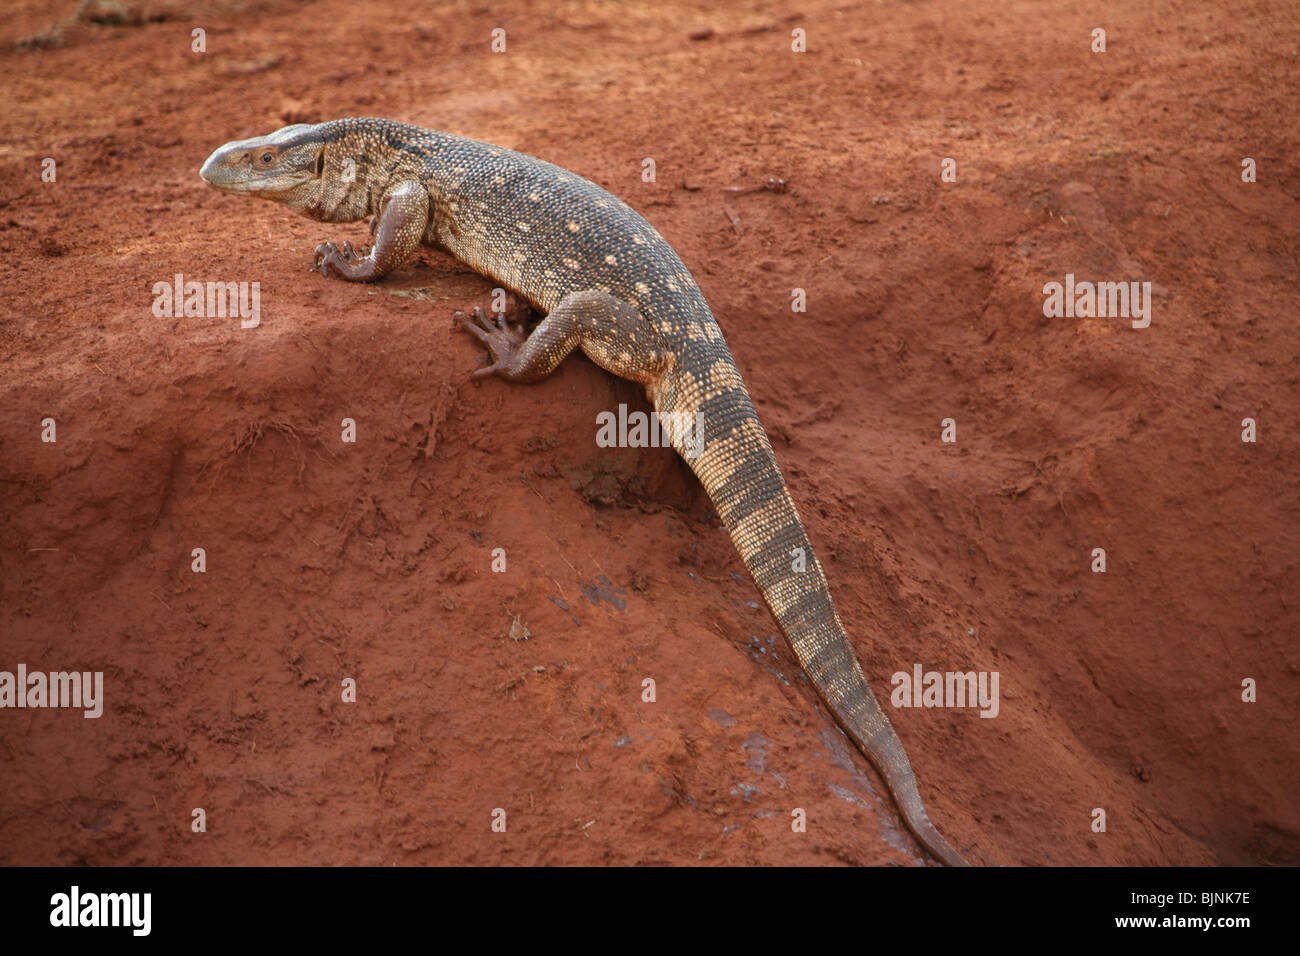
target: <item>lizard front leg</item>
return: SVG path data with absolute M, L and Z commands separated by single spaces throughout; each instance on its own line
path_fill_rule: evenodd
M 494 360 L 493 364 L 477 370 L 472 374 L 477 378 L 495 374 L 512 381 L 531 383 L 546 377 L 576 348 L 580 348 L 601 367 L 621 377 L 647 384 L 657 380 L 667 365 L 667 348 L 637 309 L 624 301 L 599 291 L 582 291 L 567 295 L 529 335 L 525 336 L 521 327 L 514 326 L 503 316 L 489 318 L 477 307 L 472 318 L 459 311 L 455 317 L 487 347 Z
M 313 268 L 328 276 L 332 267 L 344 280 L 361 282 L 379 279 L 408 260 L 418 247 L 428 226 L 429 216 L 428 194 L 419 182 L 409 179 L 385 194 L 380 214 L 371 226 L 375 242 L 366 256 L 358 255 L 347 241 L 341 249 L 330 241 L 316 247 Z

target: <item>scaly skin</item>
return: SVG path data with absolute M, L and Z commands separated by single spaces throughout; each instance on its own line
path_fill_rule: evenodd
M 672 439 L 706 488 L 745 563 L 808 677 L 840 726 L 883 776 L 910 830 L 931 854 L 948 865 L 967 865 L 927 818 L 905 750 L 865 679 L 830 597 L 827 582 L 721 331 L 689 271 L 657 231 L 625 203 L 582 177 L 536 158 L 473 140 L 380 119 L 344 119 L 313 126 L 293 125 L 268 136 L 224 145 L 202 166 L 201 177 L 218 188 L 264 197 L 321 222 L 353 222 L 374 215 L 375 244 L 366 256 L 328 242 L 317 247 L 314 268 L 350 281 L 377 280 L 410 258 L 422 243 L 440 249 L 525 298 L 547 317 L 527 336 L 503 319 L 457 317 L 491 352 L 494 363 L 475 372 L 528 383 L 546 377 L 576 347 L 613 374 L 642 383 L 658 413 L 699 414 L 703 451 L 691 458 L 681 432 Z M 805 555 L 806 568 L 795 572 L 791 558 L 797 548 Z

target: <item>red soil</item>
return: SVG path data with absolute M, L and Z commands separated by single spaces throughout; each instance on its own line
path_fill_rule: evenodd
M 214 146 L 294 122 L 379 114 L 511 146 L 569 167 L 619 194 L 657 225 L 699 279 L 746 377 L 873 687 L 910 668 L 999 671 L 1003 698 L 996 720 L 963 709 L 892 711 L 934 820 L 974 860 L 1008 865 L 1300 862 L 1297 617 L 1300 586 L 1297 80 L 1300 15 L 1292 4 L 1117 3 L 760 3 L 719 14 L 710 3 L 454 5 L 269 2 L 127 6 L 127 24 L 65 23 L 59 43 L 16 48 L 76 5 L 14 0 L 0 35 L 7 90 L 0 118 L 0 669 L 103 670 L 108 701 L 98 721 L 67 710 L 0 710 L 0 863 L 910 863 L 919 859 L 877 777 L 834 728 L 779 638 L 766 656 L 750 645 L 778 633 L 699 486 L 667 451 L 594 447 L 595 413 L 646 399 L 579 356 L 534 388 L 468 380 L 482 353 L 451 321 L 452 310 L 484 303 L 492 284 L 435 252 L 370 288 L 326 280 L 306 270 L 317 242 L 365 236 L 204 187 L 196 170 Z M 1154 283 L 1151 328 L 1116 319 L 1044 318 L 1042 284 L 1065 276 Z M 153 316 L 151 287 L 176 275 L 261 284 L 262 322 Z M 789 192 L 726 192 L 783 177 Z M 489 53 L 492 28 L 507 29 L 508 53 Z M 808 53 L 789 52 L 792 28 L 807 29 Z M 807 289 L 808 314 L 791 314 L 792 288 Z M 341 419 L 357 420 L 357 444 L 339 442 Z M 808 811 L 808 833 L 791 833 L 791 808 Z M 1092 28 L 1107 29 L 1107 53 L 1089 52 Z M 957 160 L 957 182 L 939 182 L 941 158 Z M 957 444 L 939 442 L 943 418 L 957 420 Z M 192 808 L 207 810 L 207 833 L 190 832 Z M 657 159 L 658 183 L 641 182 L 644 156 Z M 1257 161 L 1258 183 L 1241 182 L 1242 157 Z M 1258 421 L 1258 443 L 1240 441 L 1244 417 Z M 1258 703 L 1241 702 L 1242 679 L 1258 681 Z M 190 572 L 194 547 L 207 549 L 207 573 Z M 640 702 L 643 678 L 657 681 L 658 703 Z M 490 572 L 492 549 L 506 549 L 508 572 Z M 206 29 L 207 53 L 190 52 L 193 28 Z M 1095 547 L 1109 556 L 1105 575 L 1089 571 Z M 56 419 L 57 443 L 40 441 L 43 418 Z M 57 160 L 57 183 L 40 180 L 44 157 Z M 358 702 L 339 700 L 346 677 L 357 679 Z M 1107 832 L 1091 832 L 1092 809 L 1107 810 Z M 506 834 L 489 829 L 496 807 L 508 811 Z M 507 636 L 517 614 L 531 637 Z

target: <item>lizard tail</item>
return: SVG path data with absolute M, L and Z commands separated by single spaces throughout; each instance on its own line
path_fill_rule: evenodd
M 831 599 L 827 582 L 783 479 L 767 437 L 743 387 L 712 395 L 703 409 L 701 428 L 704 434 L 696 457 L 686 459 L 708 492 L 746 566 L 783 631 L 799 663 L 839 725 L 884 778 L 908 828 L 927 851 L 948 866 L 970 865 L 940 834 L 924 810 L 911 764 L 895 731 L 867 683 Z

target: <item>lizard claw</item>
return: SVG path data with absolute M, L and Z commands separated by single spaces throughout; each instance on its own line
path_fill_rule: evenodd
M 487 333 L 473 320 L 462 311 L 457 310 L 454 314 L 454 318 L 459 322 L 462 327 L 473 334 L 481 342 L 487 342 Z M 476 313 L 481 314 L 481 309 L 474 309 Z
M 473 334 L 488 350 L 493 360 L 493 364 L 476 370 L 472 374 L 474 378 L 482 378 L 507 369 L 522 351 L 526 336 L 521 328 L 513 328 L 504 314 L 495 314 L 491 317 L 485 314 L 482 308 L 476 307 L 472 309 L 472 317 L 460 311 L 455 312 L 455 317 L 462 327 Z
M 492 313 L 492 320 L 497 330 L 514 336 L 521 335 L 523 327 L 522 323 L 515 323 L 510 320 L 511 313 L 507 312 Z
M 317 246 L 314 255 L 314 261 L 309 270 L 318 271 L 324 276 L 329 276 L 329 267 L 333 266 L 341 272 L 340 263 L 346 259 L 335 244 L 331 242 L 326 242 Z
M 326 242 L 317 246 L 314 255 L 314 261 L 310 271 L 318 271 L 327 277 L 331 266 L 342 275 L 344 271 L 343 266 L 353 264 L 364 261 L 368 257 L 360 254 L 355 250 L 350 241 L 345 241 L 341 249 L 332 242 Z

